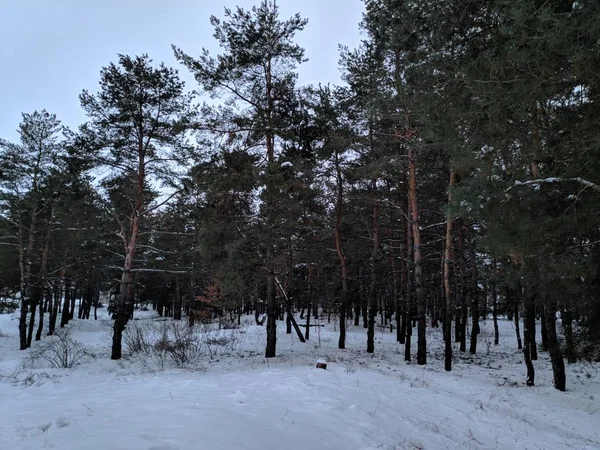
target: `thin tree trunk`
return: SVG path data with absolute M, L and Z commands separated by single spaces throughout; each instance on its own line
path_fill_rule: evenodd
M 465 237 L 465 228 L 464 223 L 459 217 L 458 222 L 459 222 L 458 231 L 458 251 L 460 278 L 460 347 L 460 352 L 466 352 L 466 341 L 468 314 L 467 299 L 466 276 L 464 243 Z
M 535 311 L 535 300 L 533 288 L 528 288 L 525 293 L 526 295 L 526 301 L 525 320 L 527 324 L 528 341 L 530 348 L 530 354 L 532 360 L 538 360 L 537 351 L 537 346 L 535 337 L 536 333 L 535 326 L 536 328 Z
M 126 246 L 125 258 L 122 275 L 119 287 L 119 294 L 116 302 L 114 315 L 113 334 L 111 354 L 111 360 L 117 360 L 122 358 L 122 335 L 129 318 L 129 306 L 132 301 L 133 289 L 133 275 L 132 271 L 136 248 L 140 222 L 140 214 L 133 214 L 130 237 L 129 241 Z
M 520 331 L 519 318 L 519 304 L 518 299 L 515 298 L 513 288 L 507 288 L 506 293 L 507 303 L 512 304 L 514 309 L 514 318 L 516 338 L 517 338 L 518 350 L 522 350 L 523 348 Z
M 555 388 L 561 391 L 566 391 L 566 382 L 565 367 L 556 332 L 556 324 L 555 309 L 546 303 L 543 311 L 545 312 L 544 319 L 546 322 L 546 327 L 548 335 L 548 346 L 553 372 L 554 384 Z
M 182 314 L 182 307 L 180 287 L 180 282 L 179 275 L 175 275 L 175 290 L 174 313 L 173 315 L 175 320 L 181 320 Z
M 494 345 L 499 345 L 499 335 L 498 316 L 497 312 L 498 304 L 498 299 L 496 287 L 496 282 L 492 280 L 492 313 L 493 317 L 494 335 Z M 494 261 L 493 265 L 495 271 L 496 266 Z
M 64 286 L 64 298 L 62 307 L 60 328 L 63 328 L 69 321 L 69 310 L 71 290 L 70 283 L 71 283 L 70 279 L 65 278 L 63 286 Z
M 27 347 L 27 324 L 28 300 L 26 293 L 26 279 L 24 229 L 22 214 L 21 212 L 19 215 L 19 229 L 18 233 L 19 239 L 19 257 L 20 279 L 20 284 L 21 306 L 19 321 L 19 330 L 20 350 L 25 350 Z
M 35 271 L 38 275 L 34 275 L 32 270 L 29 283 L 29 297 L 31 305 L 30 318 L 28 326 L 27 343 L 27 347 L 31 347 L 33 336 L 33 332 L 35 323 L 35 319 L 36 309 L 42 298 L 43 290 L 40 285 L 39 272 L 39 266 L 35 265 Z
M 404 357 L 405 361 L 411 361 L 411 351 L 412 329 L 413 311 L 412 288 L 412 277 L 411 270 L 407 267 L 406 292 L 406 308 L 405 331 L 406 335 L 405 344 L 405 353 Z M 406 261 L 410 261 L 412 256 L 413 249 L 412 234 L 412 227 L 409 219 L 407 219 L 407 231 L 406 235 L 407 243 L 407 256 Z
M 305 339 L 303 336 L 301 331 L 293 315 L 291 307 L 291 302 L 286 292 L 281 284 L 275 276 L 275 281 L 280 289 L 284 297 L 285 301 L 285 305 L 287 313 L 287 316 L 291 325 L 292 325 L 300 341 L 304 343 Z
M 452 300 L 450 278 L 452 260 L 451 256 L 453 220 L 450 213 L 450 206 L 452 202 L 452 191 L 454 184 L 455 174 L 454 170 L 451 170 L 448 191 L 448 205 L 444 254 L 443 277 L 445 300 L 442 307 L 443 327 L 443 333 L 445 345 L 445 371 L 451 371 L 452 367 L 452 341 L 451 326 L 452 322 L 451 318 L 452 304 Z
M 567 358 L 567 363 L 572 364 L 577 361 L 575 353 L 573 337 L 573 329 L 572 325 L 573 317 L 572 312 L 567 305 L 561 312 L 561 318 L 565 340 L 565 354 Z
M 543 303 L 544 302 L 540 302 L 539 307 L 540 307 L 541 323 L 541 338 L 542 350 L 544 351 L 548 351 L 548 336 L 545 317 L 545 307 Z
M 312 297 L 312 268 L 310 260 L 307 265 L 308 269 L 307 290 L 307 305 L 306 322 L 305 339 L 309 341 L 310 335 L 310 329 L 311 309 L 312 303 L 311 305 Z
M 524 360 L 526 365 L 527 371 L 526 386 L 534 386 L 535 376 L 535 372 L 530 353 L 530 347 L 531 349 L 530 340 L 530 330 L 528 321 L 525 316 L 523 320 L 524 328 L 523 332 L 524 340 L 524 344 L 523 348 Z
M 370 261 L 371 275 L 371 280 L 369 290 L 369 321 L 367 335 L 367 353 L 374 353 L 375 318 L 377 313 L 377 269 L 376 265 L 379 247 L 379 237 L 378 214 L 379 209 L 377 195 L 377 180 L 373 179 L 371 183 L 371 189 L 373 197 L 372 214 L 371 220 L 372 248 Z
M 426 300 L 423 289 L 422 270 L 421 239 L 419 224 L 419 216 L 416 191 L 417 184 L 416 175 L 416 153 L 413 146 L 409 146 L 408 156 L 409 164 L 409 184 L 410 214 L 412 226 L 415 287 L 417 304 L 418 326 L 417 355 L 417 362 L 420 366 L 426 364 L 427 357 L 426 338 Z
M 470 354 L 476 354 L 477 348 L 477 340 L 480 332 L 479 317 L 479 289 L 477 265 L 475 252 L 472 248 L 471 251 L 472 277 L 472 300 L 471 304 L 472 324 L 470 342 Z
M 60 308 L 60 304 L 62 297 L 64 278 L 64 269 L 62 269 L 60 273 L 60 280 L 54 283 L 53 290 L 53 304 L 50 319 L 48 335 L 50 336 L 54 334 L 58 315 L 58 311 Z
M 346 258 L 342 247 L 341 234 L 341 228 L 343 212 L 343 181 L 339 158 L 339 154 L 337 149 L 334 150 L 334 160 L 336 172 L 337 193 L 336 200 L 336 218 L 334 230 L 334 236 L 336 251 L 340 262 L 341 270 L 342 295 L 340 305 L 340 317 L 339 328 L 340 326 L 338 345 L 338 349 L 345 349 L 346 331 L 346 314 L 348 299 L 347 269 Z

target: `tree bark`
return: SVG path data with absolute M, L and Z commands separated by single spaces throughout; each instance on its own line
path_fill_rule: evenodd
M 573 315 L 568 305 L 561 310 L 561 320 L 563 327 L 563 331 L 565 339 L 565 355 L 569 364 L 573 364 L 577 361 L 574 344 L 573 335 L 573 329 L 572 325 L 573 319 Z
M 535 376 L 535 372 L 530 353 L 530 347 L 531 349 L 530 340 L 530 332 L 528 320 L 524 316 L 523 322 L 524 326 L 524 330 L 523 334 L 524 338 L 524 344 L 523 348 L 524 360 L 526 365 L 527 371 L 526 386 L 534 386 Z
M 417 304 L 418 326 L 417 355 L 417 364 L 422 365 L 426 364 L 427 355 L 426 340 L 426 299 L 424 295 L 422 283 L 422 265 L 421 242 L 419 223 L 419 216 L 416 192 L 416 187 L 417 183 L 416 176 L 416 153 L 414 147 L 409 146 L 408 154 L 409 166 L 409 192 L 410 206 L 413 240 L 413 253 L 415 284 L 415 288 Z
M 472 324 L 470 342 L 470 354 L 476 354 L 478 336 L 480 332 L 479 317 L 479 289 L 477 263 L 475 252 L 472 248 L 471 250 L 472 280 L 471 312 L 472 316 Z
M 334 151 L 334 162 L 336 174 L 336 217 L 334 231 L 334 238 L 337 255 L 340 262 L 341 270 L 342 293 L 340 307 L 339 328 L 340 326 L 338 345 L 338 349 L 345 349 L 346 331 L 346 313 L 348 302 L 347 266 L 346 262 L 346 258 L 343 250 L 341 236 L 341 229 L 343 213 L 343 181 L 339 158 L 339 153 L 336 147 Z
M 312 302 L 312 285 L 313 271 L 312 266 L 310 260 L 307 263 L 308 270 L 307 285 L 307 303 L 306 324 L 305 339 L 309 341 L 310 335 L 310 325 Z
M 548 337 L 548 347 L 553 371 L 554 385 L 555 388 L 561 391 L 566 391 L 566 382 L 565 367 L 556 332 L 556 324 L 555 309 L 548 304 L 545 304 L 544 309 L 544 319 L 546 322 L 546 326 Z
M 443 279 L 445 300 L 442 306 L 443 328 L 443 333 L 445 345 L 445 371 L 451 371 L 452 367 L 452 341 L 451 326 L 452 322 L 451 318 L 452 304 L 452 300 L 450 278 L 452 260 L 451 256 L 453 220 L 450 213 L 450 207 L 452 200 L 452 191 L 454 184 L 455 174 L 454 170 L 451 170 L 448 191 L 448 205 L 444 254 Z
M 515 298 L 513 289 L 508 287 L 506 289 L 506 297 L 507 303 L 513 305 L 514 311 L 514 318 L 516 338 L 517 338 L 518 350 L 522 350 L 523 348 L 520 331 L 519 318 L 519 302 L 517 298 Z
M 494 335 L 494 345 L 499 345 L 499 336 L 498 315 L 497 311 L 498 305 L 498 299 L 496 287 L 496 282 L 492 280 L 492 313 L 493 317 Z M 496 263 L 494 260 L 493 266 L 495 271 L 496 267 Z
M 373 197 L 371 224 L 372 244 L 372 248 L 370 260 L 371 277 L 369 291 L 369 319 L 367 335 L 367 353 L 374 353 L 375 318 L 377 313 L 377 266 L 376 268 L 379 245 L 379 229 L 378 220 L 379 208 L 377 196 L 377 179 L 371 180 L 371 190 Z
M 412 225 L 410 220 L 408 217 L 406 221 L 407 225 L 406 241 L 407 239 L 406 254 L 407 269 L 406 286 L 406 296 L 405 294 L 406 303 L 405 334 L 406 332 L 405 347 L 404 361 L 411 361 L 411 351 L 412 329 L 413 311 L 412 288 L 412 276 L 410 268 L 408 267 L 408 263 L 411 259 L 413 251 L 412 232 Z
M 530 348 L 530 354 L 532 360 L 538 360 L 537 351 L 537 346 L 535 336 L 536 336 L 535 303 L 535 298 L 533 288 L 532 286 L 525 291 L 526 297 L 526 304 L 525 317 L 524 324 L 526 324 L 528 335 L 528 344 Z

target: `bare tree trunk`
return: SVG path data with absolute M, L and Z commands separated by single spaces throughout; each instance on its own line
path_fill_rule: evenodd
M 498 317 L 497 310 L 498 304 L 497 306 L 498 299 L 495 279 L 492 282 L 492 313 L 493 317 L 494 335 L 494 345 L 499 345 L 499 334 Z M 494 270 L 494 275 L 495 277 L 496 263 L 494 260 L 493 264 Z
M 379 237 L 378 214 L 379 209 L 377 195 L 377 180 L 373 179 L 371 183 L 371 190 L 373 197 L 371 224 L 372 244 L 371 259 L 370 257 L 371 278 L 369 290 L 369 319 L 367 335 L 367 353 L 374 353 L 375 318 L 377 313 L 377 294 L 376 290 L 377 286 L 377 269 L 376 265 L 379 247 Z
M 572 325 L 573 317 L 572 312 L 567 304 L 561 311 L 561 319 L 563 327 L 563 331 L 565 339 L 565 355 L 569 364 L 573 364 L 577 361 L 576 357 L 574 344 L 573 337 L 573 329 Z
M 119 287 L 119 294 L 116 302 L 114 314 L 113 334 L 111 354 L 111 360 L 121 359 L 122 355 L 122 336 L 129 317 L 129 306 L 132 301 L 133 291 L 133 275 L 132 271 L 136 248 L 140 222 L 140 214 L 135 212 L 132 218 L 131 232 L 125 250 L 125 258 L 121 280 Z M 140 210 L 143 203 L 143 197 L 138 200 Z
M 307 290 L 307 305 L 306 322 L 305 339 L 309 341 L 310 335 L 310 325 L 312 301 L 312 266 L 309 260 L 307 265 L 308 269 Z
M 412 275 L 407 263 L 406 294 L 405 296 L 406 300 L 406 308 L 405 331 L 406 335 L 405 344 L 405 353 L 404 357 L 405 361 L 411 361 L 411 351 L 412 329 L 413 311 L 412 288 Z M 412 227 L 409 219 L 407 219 L 407 231 L 406 235 L 407 243 L 406 261 L 412 260 L 413 245 L 412 238 Z
M 175 320 L 181 320 L 182 314 L 182 304 L 181 297 L 180 282 L 179 275 L 175 275 L 175 290 L 174 315 L 173 315 Z
M 53 290 L 53 301 L 52 310 L 50 318 L 49 328 L 48 335 L 53 335 L 55 330 L 58 315 L 58 311 L 60 308 L 60 303 L 62 298 L 64 278 L 64 268 L 60 272 L 60 280 L 54 283 Z
M 538 360 L 537 351 L 537 347 L 535 338 L 536 334 L 535 305 L 535 299 L 534 292 L 532 287 L 527 288 L 525 293 L 526 297 L 525 313 L 524 324 L 526 321 L 528 336 L 528 343 L 531 349 L 529 350 L 532 360 Z
M 417 182 L 416 177 L 416 153 L 413 146 L 409 146 L 408 154 L 409 166 L 409 184 L 410 214 L 412 226 L 415 285 L 417 304 L 418 326 L 417 357 L 417 362 L 420 366 L 426 364 L 427 355 L 426 340 L 426 299 L 424 295 L 422 283 L 422 265 L 421 240 L 419 222 L 419 216 L 416 191 Z
M 524 327 L 524 333 L 523 331 L 524 339 L 524 343 L 523 350 L 524 358 L 527 370 L 526 386 L 534 386 L 535 372 L 530 353 L 530 333 L 528 321 L 525 317 L 523 321 Z
M 37 264 L 31 264 L 33 268 L 30 275 L 29 286 L 29 291 L 28 296 L 30 301 L 31 307 L 27 338 L 27 347 L 30 347 L 32 342 L 33 336 L 33 332 L 35 323 L 35 319 L 36 309 L 41 299 L 43 294 L 43 290 L 41 289 L 39 275 L 40 270 Z M 36 275 L 33 275 L 35 271 Z
M 517 298 L 515 298 L 513 289 L 506 287 L 506 300 L 509 305 L 513 305 L 514 311 L 514 318 L 516 338 L 517 338 L 518 350 L 522 350 L 523 348 L 520 331 L 519 318 L 519 302 Z
M 285 307 L 287 312 L 287 316 L 289 320 L 291 326 L 293 326 L 295 330 L 300 341 L 304 343 L 305 339 L 293 315 L 291 307 L 291 302 L 286 292 L 281 284 L 275 276 L 275 281 L 280 289 L 281 292 L 284 297 L 285 301 Z
M 470 354 L 476 354 L 477 346 L 477 339 L 480 332 L 479 317 L 479 293 L 478 272 L 475 252 L 472 248 L 471 251 L 472 277 L 472 299 L 471 303 L 472 325 L 470 341 Z
M 25 255 L 24 228 L 22 213 L 19 213 L 19 229 L 18 233 L 19 239 L 19 259 L 20 277 L 21 311 L 20 309 L 19 326 L 20 350 L 25 350 L 27 347 L 27 316 L 29 304 L 26 292 L 26 268 Z
M 293 315 L 290 301 L 288 295 L 290 287 L 291 281 L 290 283 L 291 274 L 293 267 L 293 250 L 292 239 L 290 235 L 288 242 L 288 251 L 287 266 L 286 275 L 284 281 L 284 288 L 278 283 L 281 291 L 285 298 L 285 304 L 287 316 L 286 319 L 286 334 L 292 334 L 292 325 Z
M 452 300 L 450 278 L 452 260 L 451 257 L 453 220 L 450 213 L 450 207 L 452 200 L 452 191 L 454 184 L 455 174 L 454 170 L 451 170 L 448 191 L 448 206 L 446 226 L 446 232 L 444 252 L 443 278 L 445 301 L 442 306 L 443 328 L 443 333 L 445 344 L 445 371 L 451 371 L 452 367 L 452 337 L 451 330 L 452 318 L 451 313 L 453 305 Z
M 545 307 L 542 301 L 539 304 L 541 319 L 541 338 L 542 350 L 544 351 L 548 351 L 548 336 L 546 323 L 545 316 Z
M 544 307 L 544 319 L 546 322 L 546 326 L 548 337 L 548 347 L 553 370 L 554 384 L 555 388 L 561 391 L 566 391 L 566 382 L 565 367 L 556 332 L 556 325 L 555 308 L 552 306 L 546 303 Z
M 336 218 L 334 230 L 334 238 L 337 255 L 340 262 L 341 270 L 342 295 L 340 305 L 340 311 L 339 324 L 340 328 L 338 344 L 338 349 L 345 349 L 346 331 L 346 312 L 348 305 L 348 298 L 347 269 L 346 258 L 343 250 L 341 236 L 341 229 L 343 213 L 343 180 L 339 157 L 339 153 L 336 147 L 334 154 L 334 162 L 336 174 Z

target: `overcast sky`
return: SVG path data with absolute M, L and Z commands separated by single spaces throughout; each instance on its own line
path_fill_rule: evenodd
M 174 44 L 189 54 L 198 55 L 203 47 L 217 51 L 209 18 L 212 14 L 222 18 L 224 6 L 250 8 L 261 0 L 0 0 L 0 62 L 0 138 L 18 140 L 16 129 L 21 119 L 21 112 L 31 112 L 45 108 L 50 112 L 55 113 L 64 124 L 73 128 L 86 120 L 79 106 L 78 96 L 82 89 L 97 92 L 100 68 L 115 60 L 118 53 L 133 55 L 147 53 L 157 62 L 162 61 L 179 69 L 183 79 L 193 85 L 194 81 L 184 67 L 176 63 L 170 45 Z M 278 0 L 281 18 L 287 18 L 296 12 L 309 19 L 309 24 L 297 37 L 297 42 L 304 47 L 309 61 L 299 68 L 300 84 L 339 82 L 338 64 L 338 44 L 355 47 L 361 38 L 357 27 L 364 9 L 362 0 Z

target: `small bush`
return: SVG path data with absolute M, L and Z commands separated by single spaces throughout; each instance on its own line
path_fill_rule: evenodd
M 86 351 L 80 343 L 72 338 L 69 329 L 63 329 L 57 331 L 54 335 L 47 338 L 35 346 L 26 360 L 23 365 L 34 367 L 41 361 L 45 362 L 50 368 L 72 368 L 83 362 L 87 355 Z
M 143 321 L 131 323 L 127 326 L 124 335 L 124 343 L 128 353 L 137 360 L 143 366 L 149 369 L 157 367 L 162 368 L 171 365 L 178 367 L 184 367 L 196 364 L 204 357 L 213 358 L 223 354 L 230 354 L 236 351 L 241 344 L 240 336 L 244 337 L 241 330 L 233 329 L 217 329 L 216 324 L 200 324 L 194 327 L 189 327 L 187 323 L 180 321 L 167 320 L 158 322 Z

